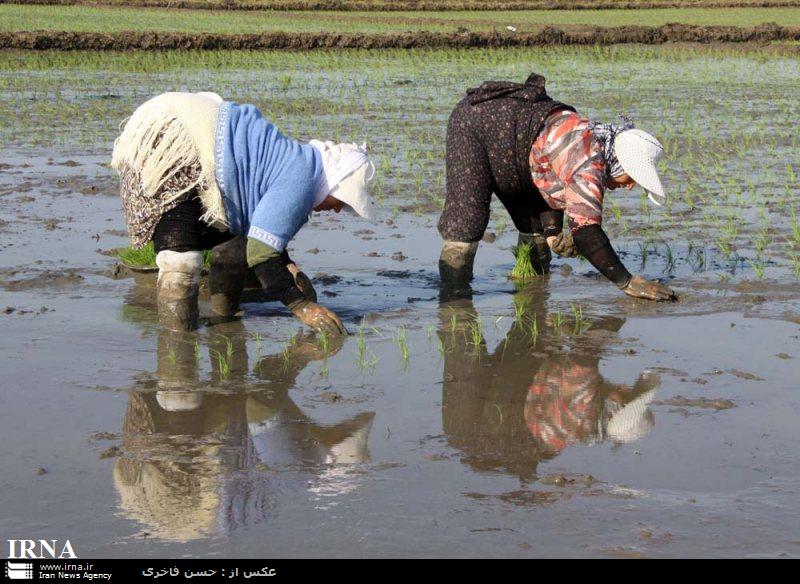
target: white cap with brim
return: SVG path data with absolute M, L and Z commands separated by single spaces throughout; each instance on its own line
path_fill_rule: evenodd
M 376 215 L 368 189 L 368 183 L 375 177 L 375 169 L 373 163 L 369 161 L 367 163 L 356 170 L 339 182 L 329 194 L 347 205 L 347 208 L 355 214 L 369 221 L 376 221 Z
M 611 416 L 606 429 L 608 435 L 612 440 L 623 443 L 629 443 L 640 439 L 651 430 L 654 424 L 653 415 L 648 406 L 655 396 L 657 390 L 651 390 L 634 399 Z
M 662 206 L 665 201 L 666 197 L 657 169 L 657 163 L 663 156 L 663 147 L 659 141 L 649 133 L 636 129 L 630 129 L 619 133 L 614 140 L 614 150 L 617 158 L 624 171 L 638 184 L 644 188 L 650 200 L 658 206 Z
M 366 152 L 366 144 L 361 145 L 345 143 L 338 144 L 328 141 L 311 140 L 310 144 L 318 150 L 322 156 L 323 170 L 317 189 L 316 200 L 321 201 L 329 194 L 346 204 L 348 208 L 356 214 L 368 220 L 374 220 L 374 212 L 367 184 L 375 177 L 375 167 Z

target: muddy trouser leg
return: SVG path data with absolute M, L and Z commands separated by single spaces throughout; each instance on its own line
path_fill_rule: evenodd
M 199 316 L 198 300 L 200 276 L 203 264 L 202 254 L 198 251 L 179 252 L 167 250 L 162 250 L 157 255 L 156 260 L 159 270 L 157 285 L 157 299 L 159 322 L 164 326 L 173 330 L 193 330 L 197 328 Z
M 446 140 L 446 196 L 444 209 L 438 223 L 438 229 L 444 241 L 439 261 L 440 283 L 443 287 L 467 287 L 472 278 L 474 260 L 479 241 L 484 233 L 489 221 L 491 199 L 495 188 L 488 156 L 470 122 L 470 109 L 463 103 L 455 108 L 449 119 Z
M 211 295 L 211 308 L 218 315 L 228 317 L 232 316 L 237 312 L 247 272 L 246 247 L 246 237 L 237 237 L 213 248 L 211 252 L 211 261 L 209 275 L 209 284 Z

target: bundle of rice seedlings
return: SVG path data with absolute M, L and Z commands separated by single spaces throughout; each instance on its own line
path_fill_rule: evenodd
M 532 244 L 526 243 L 522 243 L 512 249 L 517 261 L 509 275 L 509 278 L 521 282 L 527 281 L 538 275 L 533 266 L 531 260 Z
M 156 260 L 156 255 L 153 243 L 149 241 L 146 245 L 139 249 L 131 247 L 121 248 L 116 251 L 117 258 L 127 267 L 137 269 L 157 269 Z M 203 255 L 205 268 L 210 267 L 211 254 L 211 250 L 203 250 Z
M 117 250 L 117 257 L 125 266 L 136 268 L 156 268 L 156 255 L 152 241 L 139 249 L 131 247 L 123 248 Z

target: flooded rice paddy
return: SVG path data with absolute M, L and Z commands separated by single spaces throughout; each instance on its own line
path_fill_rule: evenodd
M 2 538 L 69 538 L 79 557 L 452 556 L 456 557 L 573 557 L 800 556 L 800 435 L 797 431 L 800 318 L 797 133 L 798 59 L 768 51 L 677 48 L 318 54 L 110 55 L 2 55 L 0 88 L 0 305 Z M 127 244 L 114 177 L 105 165 L 119 124 L 146 97 L 167 89 L 212 89 L 239 102 L 254 102 L 297 138 L 367 139 L 380 162 L 379 201 L 384 221 L 373 226 L 343 215 L 315 217 L 291 244 L 292 256 L 315 281 L 322 303 L 339 313 L 351 333 L 346 339 L 321 339 L 251 291 L 240 319 L 222 323 L 207 317 L 196 334 L 169 333 L 157 327 L 153 277 L 119 269 L 109 251 Z M 682 297 L 678 304 L 651 304 L 627 298 L 578 260 L 556 260 L 552 275 L 517 289 L 506 277 L 512 266 L 513 226 L 499 207 L 479 250 L 471 296 L 440 296 L 436 266 L 440 242 L 435 226 L 443 192 L 443 138 L 447 114 L 463 90 L 488 78 L 524 78 L 532 69 L 546 75 L 551 95 L 606 120 L 624 112 L 663 140 L 669 154 L 664 174 L 671 203 L 663 210 L 647 206 L 640 194 L 609 194 L 604 223 L 630 271 L 670 283 Z

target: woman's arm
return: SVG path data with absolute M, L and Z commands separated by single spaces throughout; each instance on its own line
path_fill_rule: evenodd
M 336 314 L 308 298 L 297 282 L 289 267 L 288 254 L 278 252 L 277 250 L 253 238 L 247 238 L 247 256 L 248 266 L 253 268 L 264 290 L 275 296 L 299 319 L 305 324 L 313 328 L 344 334 L 346 330 Z
M 605 165 L 600 144 L 594 139 L 591 132 L 579 124 L 568 134 L 564 135 L 562 145 L 551 159 L 551 167 L 564 186 L 563 198 L 569 227 L 577 252 L 584 256 L 593 266 L 628 295 L 653 300 L 673 300 L 677 298 L 673 291 L 657 282 L 650 282 L 642 278 L 632 276 L 622 263 L 601 226 L 604 191 Z

